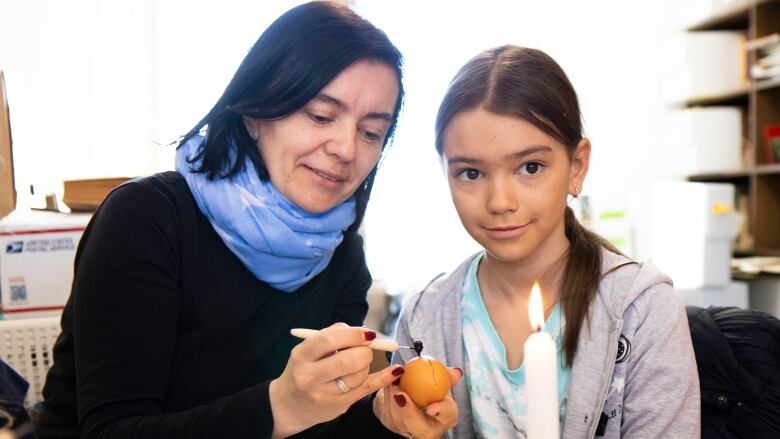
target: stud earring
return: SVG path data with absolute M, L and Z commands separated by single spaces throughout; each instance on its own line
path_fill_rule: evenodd
M 573 196 L 575 199 L 579 198 L 580 192 L 579 188 L 576 188 L 575 186 L 575 192 Z

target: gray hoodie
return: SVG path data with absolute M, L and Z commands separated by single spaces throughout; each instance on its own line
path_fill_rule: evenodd
M 562 437 L 567 439 L 594 438 L 598 430 L 603 430 L 603 438 L 655 439 L 662 438 L 700 438 L 700 400 L 698 374 L 684 307 L 672 286 L 671 280 L 650 263 L 639 264 L 604 249 L 602 269 L 603 276 L 591 312 L 591 319 L 584 322 L 578 342 L 578 350 L 572 365 Z M 436 278 L 422 290 L 411 294 L 406 298 L 396 331 L 396 339 L 403 345 L 414 339 L 424 340 L 424 353 L 439 359 L 448 366 L 460 368 L 469 373 L 464 357 L 462 334 L 461 303 L 464 280 L 474 255 L 465 261 L 452 273 Z M 459 410 L 459 424 L 443 436 L 451 439 L 474 438 L 473 421 L 466 380 L 462 380 L 451 389 Z M 401 350 L 393 354 L 393 363 L 403 364 L 415 355 L 413 351 Z

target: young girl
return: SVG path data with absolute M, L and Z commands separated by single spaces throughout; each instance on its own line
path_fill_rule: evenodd
M 700 420 L 698 376 L 684 309 L 668 278 L 651 264 L 634 262 L 578 223 L 567 203 L 568 195 L 578 197 L 588 170 L 591 144 L 584 136 L 576 93 L 562 69 L 545 52 L 505 45 L 483 52 L 468 62 L 454 77 L 440 107 L 436 125 L 436 146 L 446 173 L 453 201 L 464 228 L 485 249 L 462 263 L 455 271 L 439 278 L 406 299 L 397 330 L 398 341 L 424 340 L 426 354 L 465 371 L 465 377 L 451 389 L 459 411 L 459 424 L 449 432 L 449 437 L 523 438 L 526 434 L 526 407 L 523 344 L 532 331 L 528 316 L 529 295 L 535 279 L 541 284 L 546 312 L 545 329 L 558 342 L 558 386 L 563 438 L 691 438 L 699 436 Z M 399 351 L 393 361 L 402 364 L 415 354 Z

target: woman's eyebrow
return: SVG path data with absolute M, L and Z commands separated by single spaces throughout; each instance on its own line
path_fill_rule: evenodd
M 341 110 L 348 110 L 349 108 L 347 104 L 340 100 L 332 96 L 322 93 L 321 93 L 315 97 L 314 100 L 320 101 L 337 107 Z M 383 120 L 391 123 L 393 119 L 392 114 L 385 112 L 369 112 L 363 119 L 378 119 Z

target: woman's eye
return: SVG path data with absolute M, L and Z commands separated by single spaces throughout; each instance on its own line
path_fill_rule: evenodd
M 383 134 L 366 130 L 363 131 L 363 137 L 370 142 L 375 143 L 381 141 L 383 137 Z
M 544 166 L 540 163 L 536 162 L 530 162 L 521 166 L 519 172 L 524 175 L 534 175 L 538 173 L 542 170 Z
M 464 169 L 460 171 L 456 174 L 456 178 L 466 181 L 474 181 L 479 179 L 482 175 L 481 171 L 471 168 L 467 168 L 469 169 Z
M 311 120 L 318 124 L 324 124 L 328 123 L 332 121 L 332 119 L 326 116 L 319 115 L 314 113 L 309 113 L 309 116 Z

